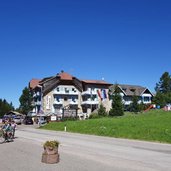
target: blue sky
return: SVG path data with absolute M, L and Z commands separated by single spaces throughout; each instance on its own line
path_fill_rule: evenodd
M 171 73 L 171 1 L 161 0 L 93 0 L 33 0 L 15 0 L 17 1 L 10 0 L 6 1 L 1 1 L 0 6 L 0 74 L 1 78 L 0 85 L 0 98 L 5 98 L 8 102 L 12 102 L 15 107 L 19 106 L 19 98 L 24 88 L 32 78 L 41 78 L 54 75 L 62 70 L 66 71 L 80 79 L 95 79 L 99 80 L 103 78 L 108 82 L 114 83 L 140 85 L 148 88 L 153 92 L 156 84 L 159 80 L 162 74 L 166 71 Z

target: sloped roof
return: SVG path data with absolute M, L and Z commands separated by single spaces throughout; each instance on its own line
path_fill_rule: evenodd
M 62 72 L 57 74 L 57 75 L 49 77 L 43 78 L 42 80 L 38 79 L 32 79 L 30 82 L 30 88 L 33 89 L 37 86 L 39 85 L 43 86 L 43 90 L 45 94 L 52 90 L 53 88 L 62 82 L 62 83 L 66 81 L 66 82 L 69 81 L 69 82 L 74 84 L 78 89 L 80 89 L 81 92 L 83 88 L 83 86 L 82 88 L 83 84 L 96 84 L 108 86 L 112 85 L 112 84 L 105 82 L 107 81 L 101 80 L 81 80 L 77 78 L 74 76 L 73 76 L 66 72 L 62 71 L 60 71 Z
M 59 72 L 56 76 L 52 77 L 46 81 L 46 83 L 44 82 L 42 83 L 44 88 L 43 89 L 44 94 L 46 94 L 56 87 L 56 86 L 64 83 L 64 84 L 68 83 L 66 84 L 74 84 L 79 90 L 80 88 L 80 92 L 82 89 L 82 85 L 80 81 L 75 77 L 74 77 L 71 75 L 63 71 L 62 70 L 60 74 Z
M 134 95 L 140 96 L 146 89 L 145 87 L 134 85 L 127 85 L 119 84 L 119 88 L 120 86 L 121 88 L 125 93 L 127 95 L 133 96 Z
M 33 79 L 29 82 L 29 86 L 32 90 L 33 89 L 38 85 L 41 80 L 42 79 Z
M 148 89 L 148 88 L 137 85 L 130 85 L 122 84 L 118 84 L 118 85 L 122 91 L 125 95 L 130 96 L 136 95 L 137 96 L 141 96 L 146 90 L 150 92 L 149 93 L 153 95 Z M 113 91 L 114 91 L 114 89 L 115 85 L 112 85 L 110 89 Z
M 61 80 L 73 80 L 73 76 L 65 72 L 62 72 L 56 76 L 59 76 Z
M 41 80 L 40 83 L 41 84 L 53 78 L 53 76 L 49 76 L 51 77 L 46 77 Z
M 107 81 L 101 80 L 81 80 L 85 83 L 90 84 L 107 84 L 112 85 L 112 84 L 105 82 Z
M 4 115 L 9 115 L 13 114 L 18 115 L 24 115 L 16 111 L 9 111 L 9 112 Z

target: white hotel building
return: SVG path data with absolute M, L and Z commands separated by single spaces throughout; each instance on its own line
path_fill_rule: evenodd
M 101 103 L 105 106 L 108 111 L 110 108 L 110 104 L 108 96 L 108 91 L 111 84 L 106 82 L 102 80 L 81 80 L 65 72 L 63 72 L 51 77 L 45 78 L 41 80 L 37 79 L 32 79 L 29 84 L 30 89 L 32 90 L 34 99 L 33 103 L 34 107 L 35 105 L 34 112 L 39 113 L 42 111 L 47 114 L 52 113 L 60 116 L 62 114 L 62 110 L 65 109 L 65 115 L 72 115 L 72 114 L 76 108 L 77 110 L 77 114 L 79 115 L 84 114 L 88 115 L 93 111 L 98 108 Z
M 42 112 L 46 114 L 54 114 L 60 117 L 63 113 L 66 117 L 69 116 L 82 115 L 85 119 L 85 116 L 89 116 L 90 113 L 97 109 L 102 103 L 108 112 L 111 107 L 111 101 L 108 96 L 109 93 L 113 95 L 115 85 L 108 83 L 103 80 L 81 80 L 65 72 L 62 72 L 54 76 L 42 79 L 32 79 L 29 83 L 29 87 L 33 93 L 33 103 L 34 107 L 33 112 L 37 113 L 37 114 Z M 135 95 L 139 97 L 139 103 L 150 104 L 152 101 L 153 94 L 146 88 L 141 86 L 129 85 L 125 85 L 119 84 L 119 86 L 121 93 L 123 104 L 126 106 L 132 104 L 132 97 Z

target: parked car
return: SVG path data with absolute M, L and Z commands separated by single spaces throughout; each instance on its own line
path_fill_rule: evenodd
M 16 124 L 21 124 L 22 122 L 22 121 L 21 117 L 17 116 L 15 117 L 13 118 L 15 119 L 13 119 Z
M 23 121 L 24 124 L 28 125 L 32 125 L 33 123 L 33 121 L 31 117 L 26 117 Z
M 36 116 L 36 113 L 31 111 L 27 113 L 27 116 L 31 117 Z
M 38 120 L 39 124 L 46 124 L 48 122 L 42 117 L 41 116 Z

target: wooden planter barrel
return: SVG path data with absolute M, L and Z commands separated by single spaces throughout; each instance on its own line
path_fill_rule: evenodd
M 44 152 L 42 154 L 42 162 L 45 163 L 52 164 L 60 162 L 59 161 L 58 147 L 54 148 L 48 147 L 44 147 Z

